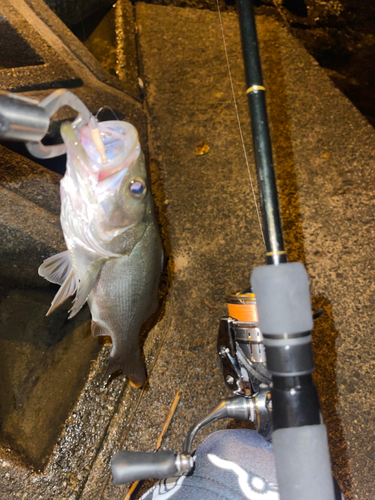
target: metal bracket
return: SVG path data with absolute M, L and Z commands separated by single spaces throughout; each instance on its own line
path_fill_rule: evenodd
M 49 119 L 52 117 L 57 110 L 64 106 L 69 106 L 78 112 L 77 118 L 73 121 L 72 125 L 74 129 L 78 129 L 87 124 L 90 118 L 91 113 L 81 100 L 71 92 L 65 89 L 59 89 L 51 94 L 42 101 L 40 102 L 39 107 L 44 108 L 47 114 Z M 65 144 L 61 144 L 50 146 L 46 146 L 40 141 L 38 142 L 27 142 L 26 147 L 33 156 L 44 159 L 56 157 L 66 153 L 66 148 Z

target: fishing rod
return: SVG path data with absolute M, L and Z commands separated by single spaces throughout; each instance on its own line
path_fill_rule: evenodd
M 251 281 L 257 304 L 260 328 L 266 350 L 266 366 L 272 377 L 271 392 L 273 432 L 272 436 L 278 482 L 281 500 L 331 500 L 335 497 L 330 463 L 326 427 L 321 421 L 318 395 L 312 380 L 314 366 L 311 339 L 313 325 L 307 272 L 302 264 L 297 262 L 288 263 L 284 246 L 267 116 L 264 86 L 262 76 L 254 15 L 250 0 L 237 0 L 249 108 L 251 118 L 254 153 L 259 185 L 261 209 L 266 250 L 266 265 L 252 270 Z
M 263 233 L 266 249 L 266 263 L 276 265 L 287 262 L 284 245 L 273 162 L 271 141 L 269 131 L 265 97 L 265 88 L 263 82 L 256 31 L 256 27 L 252 7 L 249 0 L 238 0 L 237 3 L 247 88 L 246 92 L 250 111 L 255 162 L 257 170 L 263 226 Z

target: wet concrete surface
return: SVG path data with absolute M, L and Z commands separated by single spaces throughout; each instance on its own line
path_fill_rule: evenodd
M 37 268 L 45 258 L 65 248 L 58 217 L 43 207 L 55 208 L 58 192 L 57 187 L 52 181 L 57 177 L 36 166 L 19 156 L 19 165 L 14 167 L 13 175 L 7 171 L 6 162 L 16 156 L 2 148 L 2 160 L 0 196 L 0 236 L 1 240 L 0 257 L 1 265 L 0 276 L 0 456 L 4 458 L 8 456 L 6 449 L 10 448 L 13 461 L 41 469 L 47 462 L 67 416 L 83 387 L 92 359 L 97 357 L 99 346 L 90 335 L 89 314 L 87 308 L 78 315 L 75 321 L 67 322 L 68 304 L 46 319 L 46 313 L 57 289 L 38 276 Z M 17 171 L 21 174 L 17 180 Z
M 374 127 L 375 125 L 374 57 L 375 53 L 375 3 L 370 0 L 252 0 L 256 12 L 261 15 L 268 14 L 277 17 L 282 24 L 287 27 L 294 36 L 301 41 L 308 51 L 319 63 L 324 69 L 337 88 L 347 96 Z M 236 11 L 236 0 L 148 0 L 148 3 L 181 7 L 187 7 L 217 11 L 218 2 L 222 11 Z
M 215 352 L 218 321 L 225 312 L 224 296 L 229 292 L 247 287 L 253 266 L 262 264 L 264 252 L 234 112 L 217 15 L 211 12 L 138 4 L 136 14 L 142 55 L 141 76 L 146 85 L 146 103 L 151 181 L 168 264 L 163 284 L 163 307 L 142 344 L 150 381 L 143 392 L 129 387 L 120 376 L 107 386 L 103 380 L 109 349 L 107 345 L 92 364 L 87 382 L 67 421 L 44 472 L 39 474 L 3 458 L 0 490 L 4 498 L 51 499 L 123 499 L 128 486 L 113 487 L 108 467 L 114 452 L 121 448 L 152 451 L 177 390 L 181 389 L 181 400 L 162 447 L 179 451 L 189 426 L 226 394 Z M 314 336 L 314 348 L 317 367 L 315 376 L 328 428 L 335 475 L 347 499 L 373 500 L 375 475 L 373 373 L 375 363 L 370 339 L 374 316 L 373 211 L 374 159 L 373 148 L 375 133 L 367 122 L 335 88 L 306 50 L 272 17 L 257 17 L 285 236 L 290 260 L 303 260 L 310 274 L 313 304 L 324 308 L 326 314 L 317 321 Z M 224 25 L 251 171 L 255 179 L 236 14 L 224 13 Z M 77 92 L 93 104 L 111 94 L 100 91 L 89 98 L 87 88 Z M 195 156 L 196 145 L 203 140 L 212 148 L 207 155 Z M 196 445 L 208 434 L 208 430 L 198 437 Z
M 375 44 L 375 4 L 370 0 L 359 1 L 345 0 L 327 2 L 319 0 L 299 0 L 292 2 L 283 2 L 284 5 L 275 3 L 283 21 L 289 26 L 291 31 L 304 45 L 326 71 L 328 75 L 334 83 L 353 103 L 369 121 L 375 127 L 375 101 L 374 82 L 375 68 L 374 64 Z M 305 3 L 307 7 L 306 14 L 301 16 L 302 12 L 288 10 L 288 4 L 291 6 L 297 4 L 301 5 Z
M 89 37 L 81 36 L 84 44 L 107 71 L 116 77 L 125 91 L 136 98 L 140 98 L 140 90 L 138 78 L 138 57 L 135 30 L 134 5 L 127 0 L 118 0 L 104 17 L 97 27 Z M 81 29 L 86 30 L 86 21 Z
M 58 288 L 38 276 L 38 268 L 45 258 L 65 249 L 59 218 L 60 209 L 59 184 L 61 176 L 44 168 L 0 145 L 1 160 L 0 165 L 0 232 L 2 244 L 0 251 L 0 350 L 1 354 L 0 373 L 1 394 L 0 401 L 0 457 L 7 463 L 17 464 L 29 471 L 43 469 L 48 461 L 66 419 L 86 383 L 92 363 L 96 361 L 101 346 L 91 337 L 88 308 L 83 309 L 74 321 L 67 322 L 68 302 L 58 311 L 46 319 L 45 315 Z M 41 0 L 27 2 L 6 2 L 1 5 L 2 22 L 13 29 L 3 31 L 2 47 L 6 45 L 8 52 L 0 51 L 4 65 L 11 66 L 5 59 L 12 45 L 15 52 L 13 67 L 2 69 L 1 87 L 6 90 L 25 89 L 30 91 L 27 95 L 40 100 L 52 92 L 53 88 L 63 83 L 61 79 L 80 73 L 78 94 L 94 114 L 105 103 L 121 116 L 125 116 L 140 129 L 141 142 L 145 145 L 145 117 L 139 102 L 120 91 L 121 83 L 109 75 L 54 14 L 49 11 Z M 21 65 L 17 55 L 25 45 L 35 52 L 39 59 L 28 58 L 29 66 Z M 72 116 L 72 109 L 64 108 L 54 116 L 57 123 Z M 132 86 L 138 77 L 134 74 Z
M 19 16 L 17 5 L 6 0 L 1 4 L 2 24 L 7 27 L 3 32 L 2 44 L 5 48 L 0 51 L 0 66 L 3 66 L 1 87 L 15 92 L 26 91 L 32 88 L 58 88 L 62 86 L 69 87 L 82 85 L 81 77 L 64 61 L 57 54 L 56 50 L 44 40 L 43 35 L 24 18 Z M 19 1 L 18 7 L 27 9 L 27 5 Z M 30 16 L 35 16 L 32 10 L 26 13 Z M 16 56 L 11 56 L 13 50 Z M 15 62 L 11 65 L 13 58 Z

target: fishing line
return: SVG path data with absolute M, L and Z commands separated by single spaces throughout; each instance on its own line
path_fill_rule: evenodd
M 227 46 L 221 13 L 219 2 L 219 0 L 216 0 L 218 10 L 219 20 L 223 41 L 224 48 L 226 59 L 227 66 L 231 88 L 235 110 L 239 132 L 242 144 L 244 156 L 248 172 L 257 215 L 261 233 L 264 245 L 266 247 L 265 239 L 260 215 L 258 206 L 253 182 L 249 164 L 248 157 L 244 140 L 243 135 L 241 123 L 238 110 L 237 100 L 235 94 L 234 87 Z
M 107 110 L 111 111 L 115 118 L 115 119 L 119 121 L 119 117 L 117 116 L 115 112 L 111 107 L 107 105 L 104 105 L 100 107 L 95 116 L 98 120 L 99 122 L 99 115 L 102 111 L 107 109 Z

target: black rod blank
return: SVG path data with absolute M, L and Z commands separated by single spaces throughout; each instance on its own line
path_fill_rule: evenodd
M 270 136 L 269 131 L 265 98 L 265 89 L 263 83 L 253 10 L 250 0 L 237 0 L 247 88 L 247 93 L 251 119 L 254 154 L 258 178 L 263 225 L 266 248 L 266 263 L 276 265 L 286 261 L 286 255 L 285 251 L 279 210 Z
M 266 250 L 266 263 L 272 265 L 254 269 L 251 280 L 257 299 L 260 324 L 264 318 L 277 317 L 276 312 L 281 307 L 280 317 L 284 317 L 287 311 L 280 306 L 283 297 L 289 297 L 285 307 L 290 303 L 296 306 L 289 314 L 295 319 L 300 317 L 303 311 L 311 321 L 311 307 L 306 270 L 301 277 L 307 300 L 304 309 L 300 296 L 294 297 L 298 277 L 293 271 L 293 265 L 277 266 L 286 261 L 279 210 L 270 136 L 267 117 L 264 86 L 262 77 L 255 23 L 251 0 L 237 0 L 248 97 L 252 128 L 254 154 L 258 177 Z M 273 387 L 271 393 L 275 403 L 273 414 L 274 429 L 298 426 L 320 424 L 319 403 L 311 376 L 314 367 L 311 346 L 311 342 L 306 342 L 285 351 L 284 346 L 271 346 L 271 342 L 267 342 L 267 336 L 273 332 L 264 325 L 261 329 L 263 333 L 267 356 L 267 367 L 272 375 Z M 260 286 L 256 287 L 254 271 L 263 272 L 261 281 L 267 289 L 265 293 L 265 309 L 262 313 L 260 306 Z M 287 325 L 280 334 L 300 333 L 300 335 L 309 335 L 312 325 L 301 330 L 289 331 Z M 276 287 L 280 286 L 281 274 L 288 273 L 288 268 L 291 274 L 283 288 L 276 295 Z M 290 399 L 290 388 L 293 388 L 293 398 Z M 307 377 L 295 377 L 302 372 Z M 277 301 L 271 306 L 271 297 Z M 273 279 L 275 284 L 269 286 Z

